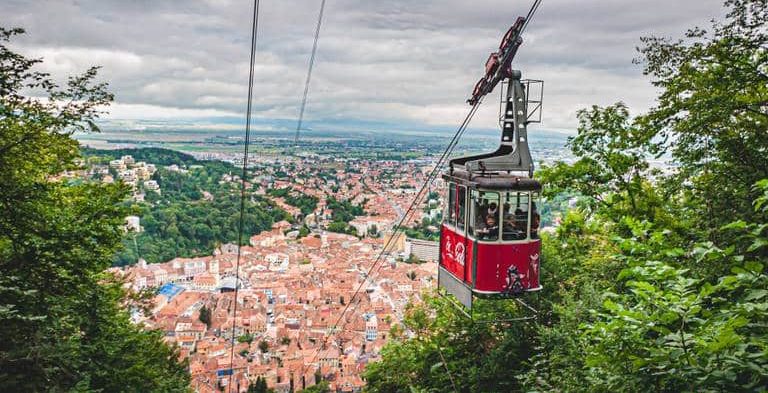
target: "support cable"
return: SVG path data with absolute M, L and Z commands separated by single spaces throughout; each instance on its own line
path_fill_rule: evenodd
M 525 18 L 525 21 L 520 31 L 521 35 L 526 28 L 529 23 L 532 16 L 534 15 L 541 3 L 541 0 L 534 0 L 534 3 L 533 3 L 531 8 Z
M 228 392 L 232 391 L 232 382 L 234 371 L 235 333 L 240 278 L 239 274 L 239 270 L 241 258 L 241 251 L 244 229 L 246 197 L 246 184 L 249 153 L 251 118 L 254 79 L 256 48 L 258 33 L 259 6 L 260 0 L 254 0 L 252 23 L 250 57 L 250 63 L 248 87 L 246 116 L 245 137 L 241 183 L 240 210 L 239 215 L 237 253 L 235 271 L 235 283 L 233 309 L 232 321 L 230 361 Z
M 300 132 L 302 126 L 303 118 L 307 101 L 312 72 L 317 50 L 318 42 L 326 0 L 321 0 L 321 5 L 319 13 L 315 32 L 314 41 L 310 58 L 308 69 L 299 116 L 295 134 L 294 144 L 298 144 Z
M 458 393 L 458 390 L 452 373 L 448 366 L 447 362 L 443 354 L 442 349 L 440 344 L 438 342 L 437 346 L 438 352 L 442 362 L 445 369 L 448 374 L 454 393 Z

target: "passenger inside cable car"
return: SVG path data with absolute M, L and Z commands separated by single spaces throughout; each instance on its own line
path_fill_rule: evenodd
M 479 227 L 476 231 L 477 239 L 484 240 L 496 240 L 498 237 L 499 227 L 496 221 L 496 217 L 491 214 L 486 215 L 484 226 Z
M 477 240 L 488 241 L 497 241 L 501 230 L 502 241 L 518 241 L 527 239 L 529 232 L 529 209 L 530 211 L 530 239 L 537 239 L 540 216 L 536 209 L 536 203 L 532 201 L 531 195 L 527 192 L 496 192 L 471 190 L 470 225 L 466 232 L 469 236 L 474 236 Z M 459 213 L 455 220 L 457 229 L 464 230 L 463 216 L 465 212 L 466 201 L 464 195 L 464 188 L 460 186 L 456 197 L 451 195 L 450 199 L 456 201 Z M 449 211 L 447 215 L 452 222 L 454 211 Z M 448 192 L 453 195 L 455 192 L 453 188 Z M 538 196 L 534 194 L 534 199 Z
M 469 234 L 475 236 L 478 240 L 493 241 L 497 240 L 499 235 L 499 218 L 500 214 L 498 193 L 492 192 L 477 191 L 473 190 L 472 195 L 473 204 L 470 212 L 474 226 L 470 228 Z
M 504 198 L 504 224 L 502 238 L 507 241 L 514 240 L 523 240 L 527 238 L 528 224 L 528 214 L 529 194 L 526 192 L 506 192 Z
M 538 230 L 540 225 L 540 216 L 537 210 L 536 203 L 532 202 L 531 225 L 531 238 L 533 239 L 537 239 L 539 238 L 538 234 Z

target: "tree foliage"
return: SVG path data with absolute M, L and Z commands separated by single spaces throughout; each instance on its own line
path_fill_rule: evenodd
M 625 104 L 620 102 L 604 108 L 596 106 L 578 111 L 579 124 L 577 136 L 569 138 L 568 144 L 574 155 L 580 159 L 574 164 L 557 163 L 553 168 L 544 168 L 539 174 L 548 185 L 548 193 L 553 194 L 569 191 L 590 197 L 598 202 L 607 202 L 604 198 L 609 195 L 613 197 L 611 204 L 627 201 L 629 213 L 638 213 L 638 194 L 642 192 L 643 176 L 649 167 L 646 158 L 650 151 L 651 145 L 638 136 L 639 132 L 636 125 L 631 121 L 629 111 Z
M 365 214 L 363 207 L 365 202 L 359 205 L 354 205 L 350 200 L 338 200 L 333 197 L 329 197 L 326 201 L 326 207 L 332 210 L 332 222 L 340 222 L 347 223 L 353 220 L 357 216 L 361 216 Z
M 131 237 L 125 239 L 125 248 L 116 258 L 115 265 L 133 264 L 141 257 L 151 263 L 168 261 L 176 257 L 190 257 L 211 254 L 217 245 L 230 242 L 237 243 L 238 237 L 240 195 L 231 192 L 225 193 L 221 192 L 210 201 L 199 200 L 191 201 L 165 196 L 163 202 L 155 204 L 138 204 L 132 207 L 141 218 L 141 222 L 144 232 L 135 235 L 136 244 Z M 243 241 L 247 243 L 250 236 L 270 229 L 274 222 L 287 218 L 287 213 L 273 206 L 265 200 L 255 197 L 245 203 L 244 232 Z
M 331 391 L 329 387 L 329 383 L 326 381 L 322 381 L 318 383 L 305 389 L 299 391 L 299 393 L 331 393 Z
M 661 89 L 657 107 L 641 119 L 648 139 L 653 139 L 661 151 L 668 151 L 680 165 L 678 176 L 671 180 L 679 186 L 683 186 L 698 203 L 698 216 L 711 218 L 700 222 L 704 227 L 715 229 L 735 218 L 749 219 L 754 214 L 748 205 L 755 197 L 750 188 L 756 181 L 768 177 L 766 125 L 768 121 L 768 34 L 764 28 L 768 23 L 768 5 L 765 1 L 729 0 L 724 3 L 730 8 L 725 21 L 714 23 L 710 30 L 696 28 L 689 30 L 683 39 L 673 40 L 656 37 L 645 37 L 638 61 L 644 65 L 646 74 L 652 76 L 654 85 Z
M 273 196 L 285 198 L 285 202 L 290 205 L 299 208 L 304 216 L 308 215 L 314 212 L 317 207 L 318 199 L 317 197 L 310 195 L 302 194 L 289 188 L 284 188 L 282 189 L 270 189 L 267 193 Z
M 12 51 L 6 44 L 22 29 L 0 29 L 0 207 L 0 337 L 0 385 L 4 391 L 187 391 L 189 379 L 185 366 L 178 362 L 178 353 L 164 344 L 160 332 L 145 331 L 130 322 L 130 313 L 125 307 L 133 302 L 124 291 L 120 280 L 105 271 L 121 244 L 123 219 L 127 211 L 121 204 L 128 192 L 121 185 L 71 184 L 56 179 L 63 171 L 77 168 L 75 161 L 79 156 L 78 143 L 70 137 L 74 131 L 97 131 L 96 120 L 102 107 L 113 99 L 105 84 L 96 81 L 97 68 L 90 68 L 84 74 L 70 78 L 64 87 L 57 85 L 49 75 L 33 69 L 42 60 L 30 59 Z
M 210 328 L 211 322 L 211 318 L 212 314 L 211 309 L 210 309 L 205 305 L 200 308 L 199 312 L 199 316 L 198 318 L 202 323 L 206 324 L 207 327 Z
M 381 361 L 369 364 L 366 370 L 367 392 L 388 393 L 415 391 L 423 392 L 466 391 L 482 392 L 493 391 L 515 391 L 521 388 L 514 376 L 523 370 L 523 364 L 515 359 L 526 359 L 534 349 L 530 346 L 531 324 L 523 323 L 505 329 L 506 324 L 476 324 L 455 310 L 454 306 L 441 297 L 427 297 L 423 306 L 408 305 L 402 328 L 392 330 L 390 343 L 383 349 Z M 520 310 L 512 304 L 499 305 L 480 302 L 476 315 L 481 319 L 488 319 L 496 315 L 511 315 Z
M 254 382 L 249 385 L 247 392 L 250 393 L 267 393 L 274 392 L 274 389 L 269 389 L 266 380 L 262 376 L 258 376 Z
M 329 232 L 343 233 L 353 235 L 357 235 L 357 229 L 354 227 L 344 222 L 335 221 L 328 224 L 326 228 Z

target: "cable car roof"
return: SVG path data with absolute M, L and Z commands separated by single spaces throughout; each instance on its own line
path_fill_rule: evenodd
M 488 172 L 482 173 L 474 172 L 470 172 L 460 169 L 454 169 L 452 174 L 444 173 L 443 178 L 447 181 L 451 181 L 463 185 L 475 188 L 485 189 L 502 190 L 541 191 L 541 184 L 535 179 L 508 173 Z

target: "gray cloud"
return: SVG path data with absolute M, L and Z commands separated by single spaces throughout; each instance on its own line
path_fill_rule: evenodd
M 102 74 L 117 95 L 112 117 L 163 118 L 221 115 L 242 116 L 247 88 L 250 15 L 250 2 L 223 0 L 193 1 L 6 0 L 0 3 L 4 26 L 22 26 L 29 32 L 14 45 L 25 53 L 46 58 L 43 68 L 59 76 L 80 72 L 93 63 L 104 66 Z M 309 124 L 321 128 L 324 120 L 400 123 L 423 128 L 455 125 L 467 111 L 465 101 L 475 81 L 481 76 L 484 61 L 515 17 L 526 13 L 530 2 L 495 0 L 394 1 L 328 0 L 307 114 Z M 671 1 L 544 0 L 527 32 L 516 62 L 526 77 L 546 80 L 544 127 L 552 129 L 575 129 L 575 111 L 581 107 L 624 100 L 637 112 L 652 106 L 655 93 L 638 66 L 631 63 L 641 36 L 650 34 L 677 37 L 693 25 L 705 25 L 723 12 L 718 1 L 683 0 Z M 286 121 L 297 116 L 319 0 L 266 0 L 261 2 L 261 19 L 256 76 L 256 117 Z M 497 107 L 492 98 L 476 118 L 475 126 L 493 127 Z

